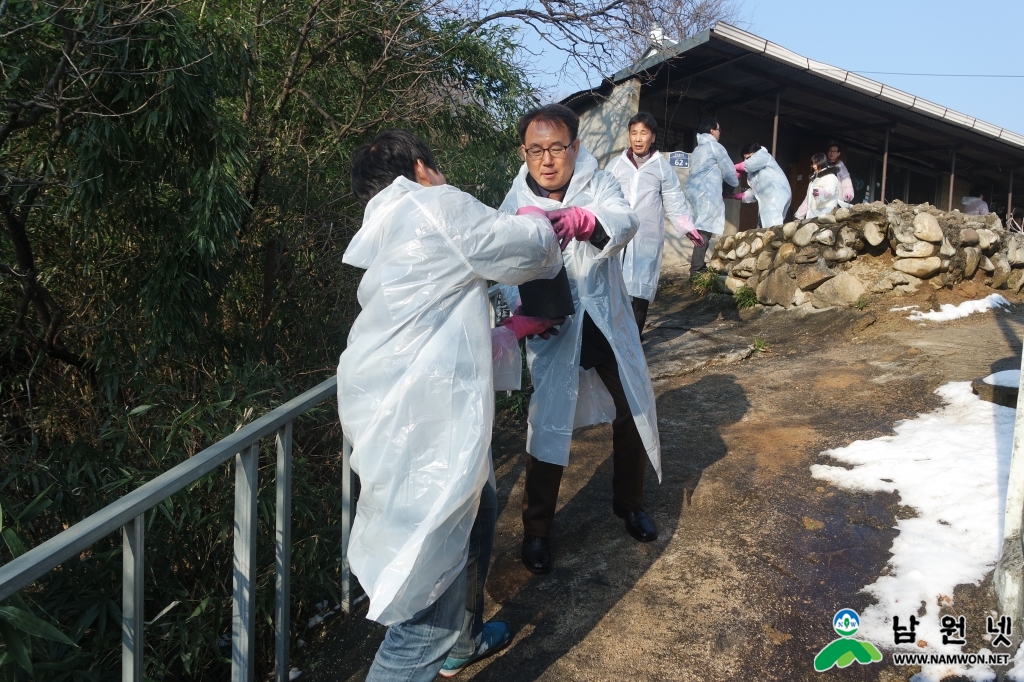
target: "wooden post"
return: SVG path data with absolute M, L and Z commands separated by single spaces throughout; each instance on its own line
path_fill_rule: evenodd
M 947 211 L 952 212 L 953 196 L 955 177 L 956 163 L 956 149 L 953 147 L 952 152 L 951 168 L 949 190 L 948 204 Z
M 884 205 L 886 196 L 887 169 L 890 131 L 886 128 L 885 135 L 885 139 L 882 163 L 882 176 L 881 185 L 880 200 Z
M 775 105 L 772 144 L 772 150 L 771 152 L 774 159 L 776 157 L 777 149 L 780 103 L 780 94 L 776 93 Z
M 1013 217 L 1013 190 L 1014 172 L 1011 168 L 1010 174 L 1008 192 L 1007 225 Z

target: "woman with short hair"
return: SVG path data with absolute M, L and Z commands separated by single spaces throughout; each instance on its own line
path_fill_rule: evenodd
M 841 204 L 840 199 L 842 189 L 839 180 L 837 167 L 828 165 L 827 157 L 823 154 L 819 153 L 812 156 L 811 163 L 812 172 L 805 199 L 794 215 L 799 219 L 813 218 L 830 213 Z

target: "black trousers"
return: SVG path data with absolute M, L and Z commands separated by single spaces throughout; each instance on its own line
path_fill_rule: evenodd
M 704 239 L 704 244 L 699 246 L 694 243 L 691 258 L 690 274 L 692 275 L 705 269 L 705 256 L 709 246 L 709 242 L 713 234 L 702 230 L 698 230 Z
M 643 479 L 648 459 L 646 451 L 628 404 L 618 372 L 617 364 L 614 357 L 594 367 L 611 395 L 615 405 L 616 413 L 613 425 L 613 504 L 627 511 L 639 511 L 643 505 Z M 554 519 L 559 489 L 564 466 L 542 462 L 529 454 L 528 459 L 523 502 L 523 520 L 525 533 L 536 536 L 548 537 Z
M 644 298 L 632 297 L 631 300 L 631 306 L 638 327 L 638 331 L 642 337 L 643 332 L 648 312 L 650 301 Z

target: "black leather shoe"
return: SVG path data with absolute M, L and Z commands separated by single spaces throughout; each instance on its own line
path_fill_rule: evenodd
M 552 562 L 548 538 L 535 536 L 528 534 L 524 534 L 521 556 L 524 565 L 532 572 L 536 574 L 546 574 L 550 572 L 552 568 Z
M 641 542 L 649 542 L 657 539 L 658 535 L 657 529 L 652 519 L 642 510 L 631 512 L 613 504 L 613 510 L 616 515 L 625 520 L 625 527 L 628 533 L 635 539 Z

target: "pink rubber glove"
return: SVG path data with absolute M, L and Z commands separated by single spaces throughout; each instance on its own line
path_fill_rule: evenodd
M 731 195 L 731 198 L 735 200 L 743 200 L 744 196 L 744 195 L 743 191 L 739 193 L 735 193 Z
M 812 189 L 812 194 L 816 199 L 819 195 L 819 191 L 818 189 L 814 189 L 813 191 Z
M 534 205 L 523 205 L 516 212 L 516 216 L 527 215 L 539 215 L 547 218 L 547 212 L 538 206 Z
M 517 308 L 517 312 L 505 320 L 501 325 L 511 328 L 518 341 L 527 336 L 539 335 L 546 340 L 550 335 L 559 335 L 556 327 L 564 322 L 566 318 L 551 319 L 526 316 L 519 313 Z
M 678 237 L 686 236 L 696 245 L 704 245 L 704 238 L 697 230 L 689 216 L 684 215 L 679 217 L 675 225 Z
M 739 173 L 744 172 L 745 170 L 744 165 L 745 167 L 745 161 L 741 161 L 741 162 L 735 164 L 735 170 Z
M 547 216 L 551 221 L 554 229 L 559 238 L 561 249 L 565 248 L 571 239 L 579 241 L 587 241 L 593 234 L 596 224 L 596 218 L 593 213 L 585 209 L 574 206 L 547 212 Z
M 847 204 L 853 201 L 853 194 L 847 194 L 844 194 L 844 200 Z

